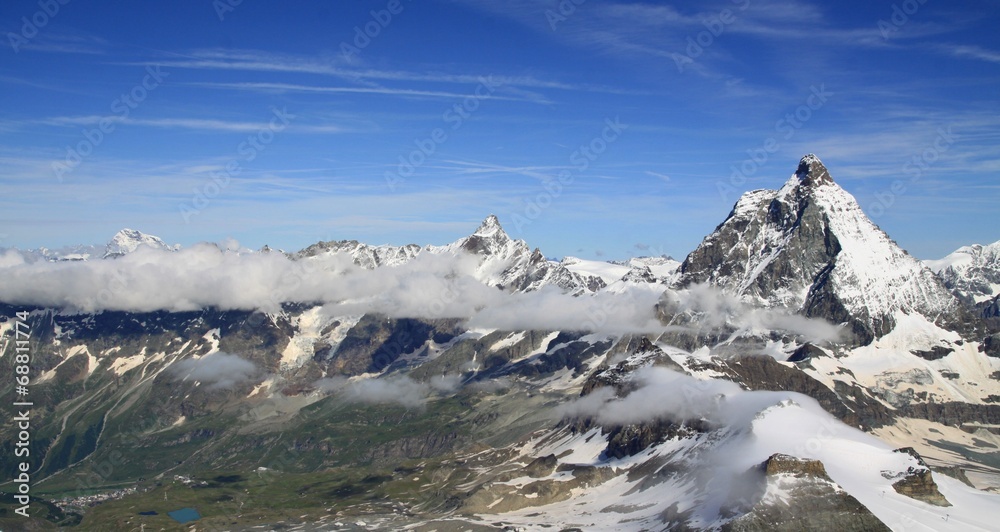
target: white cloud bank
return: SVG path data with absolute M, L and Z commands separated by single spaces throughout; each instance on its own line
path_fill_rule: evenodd
M 645 287 L 573 297 L 551 287 L 528 293 L 510 294 L 486 285 L 475 277 L 480 257 L 465 254 L 423 253 L 403 265 L 367 270 L 356 265 L 348 254 L 330 254 L 294 261 L 279 253 L 244 254 L 222 251 L 215 245 L 203 244 L 173 252 L 143 248 L 117 259 L 76 262 L 32 262 L 14 249 L 0 255 L 0 301 L 10 304 L 60 308 L 84 313 L 105 310 L 144 312 L 160 310 L 188 311 L 211 307 L 226 310 L 260 310 L 279 313 L 281 302 L 324 303 L 324 313 L 343 315 L 376 312 L 394 317 L 466 319 L 470 327 L 510 330 L 582 330 L 609 333 L 657 333 L 665 330 L 653 311 L 660 294 Z M 836 327 L 780 312 L 752 310 L 705 287 L 671 293 L 679 308 L 703 313 L 709 326 L 735 321 L 738 327 L 783 329 L 823 340 L 835 336 Z

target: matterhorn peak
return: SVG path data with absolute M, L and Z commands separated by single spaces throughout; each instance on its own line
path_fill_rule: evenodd
M 899 315 L 920 314 L 939 326 L 953 330 L 962 322 L 958 302 L 932 272 L 906 253 L 866 216 L 853 196 L 834 182 L 823 163 L 813 154 L 802 157 L 796 172 L 780 190 L 754 190 L 740 198 L 730 215 L 683 263 L 681 287 L 705 283 L 715 285 L 747 302 L 772 307 L 793 308 L 805 316 L 822 318 L 836 324 L 845 324 L 850 336 L 846 342 L 864 345 L 891 332 Z
M 482 223 L 473 235 L 485 237 L 492 237 L 498 232 L 505 234 L 497 216 L 491 213 Z
M 833 179 L 821 160 L 814 154 L 806 154 L 800 161 L 795 174 L 802 186 L 809 187 L 830 184 L 834 183 Z

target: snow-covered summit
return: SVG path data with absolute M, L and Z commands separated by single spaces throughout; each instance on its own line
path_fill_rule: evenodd
M 146 246 L 169 251 L 173 251 L 177 248 L 167 244 L 161 239 L 155 236 L 146 234 L 136 230 L 125 228 L 114 235 L 105 248 L 104 258 L 113 258 L 125 255 L 134 251 L 142 246 Z
M 925 261 L 926 265 L 941 277 L 945 284 L 958 297 L 973 303 L 979 303 L 993 298 L 1000 293 L 1000 241 L 987 245 L 977 244 L 963 247 L 943 258 L 938 260 Z
M 473 234 L 440 249 L 450 252 L 464 252 L 480 256 L 480 264 L 477 270 L 477 277 L 486 284 L 513 291 L 532 291 L 548 285 L 554 285 L 565 291 L 578 294 L 599 289 L 606 284 L 598 278 L 574 273 L 558 262 L 547 261 L 539 249 L 532 250 L 525 241 L 512 239 L 502 227 L 497 216 L 491 214 L 484 220 Z
M 323 254 L 346 253 L 360 266 L 368 269 L 405 264 L 422 253 L 439 254 L 472 254 L 478 258 L 478 265 L 475 272 L 476 278 L 485 284 L 511 291 L 533 291 L 548 285 L 554 285 L 565 291 L 573 293 L 593 292 L 606 285 L 600 278 L 574 273 L 559 263 L 546 260 L 538 249 L 532 250 L 525 241 L 512 239 L 502 227 L 497 216 L 490 214 L 472 234 L 444 246 L 428 245 L 422 247 L 415 244 L 400 246 L 385 245 L 373 246 L 352 240 L 324 242 L 314 244 L 293 255 L 297 260 Z
M 903 250 L 866 216 L 853 196 L 838 185 L 818 157 L 808 154 L 800 162 L 796 171 L 779 190 L 758 190 L 746 193 L 737 203 L 727 219 L 692 252 L 682 264 L 680 286 L 702 283 L 716 285 L 748 302 L 765 306 L 795 309 L 806 316 L 821 317 L 836 323 L 847 323 L 857 342 L 866 343 L 892 331 L 897 312 L 921 314 L 940 324 L 949 323 L 960 306 L 933 272 Z
M 471 253 L 495 257 L 511 258 L 530 253 L 527 243 L 522 240 L 514 240 L 505 232 L 496 216 L 491 214 L 484 220 L 473 234 L 452 244 L 449 248 L 458 248 Z
M 507 236 L 501 225 L 497 216 L 491 213 L 481 224 L 474 234 L 475 235 L 485 237 L 489 237 L 493 236 L 499 232 Z

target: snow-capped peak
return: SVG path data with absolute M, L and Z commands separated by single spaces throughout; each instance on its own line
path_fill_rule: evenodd
M 491 214 L 484 220 L 473 234 L 456 242 L 460 248 L 468 252 L 481 255 L 511 257 L 528 253 L 529 249 L 524 241 L 511 239 L 503 229 L 497 217 Z
M 968 246 L 963 246 L 947 256 L 941 259 L 924 261 L 926 265 L 936 273 L 940 274 L 944 272 L 949 268 L 958 269 L 964 269 L 974 265 L 980 262 L 1000 262 L 1000 240 L 991 244 L 985 245 L 975 244 Z
M 947 287 L 961 299 L 977 303 L 992 299 L 1000 292 L 1000 241 L 987 245 L 977 244 L 960 248 L 942 259 L 923 262 L 941 278 Z
M 814 154 L 806 154 L 800 161 L 794 176 L 798 182 L 807 187 L 814 186 L 818 186 L 834 183 L 833 179 L 825 166 L 819 158 Z
M 805 315 L 825 318 L 836 323 L 847 323 L 862 344 L 882 336 L 894 328 L 894 315 L 898 312 L 915 312 L 936 320 L 947 320 L 958 303 L 929 269 L 905 252 L 866 216 L 852 195 L 836 184 L 819 158 L 811 154 L 802 158 L 796 171 L 779 191 L 760 190 L 749 192 L 736 204 L 728 219 L 689 256 L 682 267 L 682 285 L 710 282 L 752 303 L 798 309 Z
M 497 216 L 491 213 L 481 224 L 474 234 L 475 236 L 490 237 L 500 232 L 503 236 L 507 236 L 501 225 Z
M 107 245 L 105 251 L 104 258 L 112 258 L 121 256 L 132 252 L 142 246 L 146 246 L 169 251 L 173 251 L 177 248 L 170 246 L 158 237 L 146 234 L 136 230 L 125 228 L 118 232 Z

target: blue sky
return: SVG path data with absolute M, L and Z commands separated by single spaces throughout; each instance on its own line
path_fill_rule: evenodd
M 319 240 L 351 238 L 373 243 L 446 243 L 468 234 L 490 213 L 497 214 L 508 232 L 553 257 L 619 258 L 654 253 L 683 257 L 726 216 L 741 191 L 780 187 L 805 153 L 816 152 L 836 179 L 897 242 L 920 258 L 937 258 L 962 245 L 1000 240 L 996 213 L 1000 198 L 1000 13 L 993 1 L 831 2 L 736 0 L 683 4 L 678 2 L 426 0 L 270 3 L 221 0 L 100 4 L 51 0 L 3 2 L 0 12 L 5 47 L 0 50 L 0 246 L 32 247 L 105 242 L 121 227 L 132 227 L 184 245 L 236 237 L 244 246 L 298 249 Z

